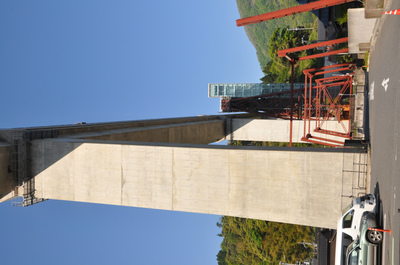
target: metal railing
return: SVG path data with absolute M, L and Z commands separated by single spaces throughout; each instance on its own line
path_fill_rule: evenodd
M 11 201 L 12 206 L 19 207 L 24 207 L 38 203 L 44 201 L 45 199 L 35 197 L 35 179 L 31 177 L 30 166 L 30 142 L 31 136 L 29 132 L 23 131 L 20 131 L 12 133 L 12 143 L 11 170 L 13 175 L 14 187 L 14 197 Z M 20 188 L 21 186 L 23 189 L 23 194 L 19 194 Z
M 358 153 L 353 154 L 352 168 L 343 168 L 342 173 L 342 197 L 346 197 L 350 198 L 357 197 L 364 195 L 367 191 L 367 180 L 368 156 L 364 149 L 360 148 Z M 345 190 L 349 191 L 350 189 L 346 189 L 345 186 L 347 184 L 343 183 L 349 179 L 345 178 L 351 178 L 351 190 L 351 194 L 347 194 Z M 343 156 L 343 165 L 345 165 L 345 156 Z M 362 158 L 365 157 L 365 160 Z

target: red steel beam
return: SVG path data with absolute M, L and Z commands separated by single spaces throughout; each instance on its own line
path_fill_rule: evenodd
M 298 59 L 299 61 L 311 59 L 317 58 L 324 57 L 341 53 L 346 53 L 350 50 L 347 48 L 344 49 L 336 50 L 328 52 L 317 54 L 301 57 Z
M 279 50 L 277 52 L 278 56 L 281 57 L 285 57 L 287 53 L 292 53 L 300 51 L 307 50 L 323 46 L 333 45 L 336 44 L 348 42 L 348 37 L 344 37 L 344 38 L 337 39 L 321 42 L 307 45 L 301 46 L 296 47 L 287 49 Z
M 318 68 L 312 68 L 304 70 L 303 71 L 304 74 L 307 74 L 311 72 L 319 71 L 328 69 L 333 68 L 345 66 L 350 66 L 354 64 L 355 63 L 341 63 L 343 64 L 338 64 L 326 66 Z
M 318 85 L 322 85 L 322 83 L 334 82 L 337 81 L 346 79 L 350 79 L 351 77 L 351 75 L 342 75 L 338 76 L 333 76 L 324 78 L 316 79 L 315 81 Z
M 307 135 L 306 137 L 307 139 L 310 139 L 311 138 L 323 141 L 326 141 L 339 144 L 344 144 L 344 142 L 343 141 L 339 141 L 331 139 L 323 138 L 324 137 L 319 137 L 312 135 L 308 136 L 308 138 L 307 138 Z
M 345 85 L 348 81 L 346 80 L 347 81 L 338 82 L 327 84 L 317 84 L 317 85 L 312 87 L 311 89 L 319 89 L 323 87 L 329 88 L 332 87 Z
M 319 68 L 315 68 L 304 70 L 305 77 L 304 110 L 303 114 L 304 124 L 304 136 L 302 137 L 302 141 L 337 147 L 342 146 L 344 142 L 311 135 L 311 121 L 315 120 L 317 129 L 314 129 L 314 132 L 339 137 L 351 139 L 351 120 L 349 120 L 348 129 L 341 119 L 340 112 L 341 105 L 339 103 L 345 91 L 350 87 L 350 94 L 352 94 L 352 88 L 351 83 L 353 78 L 351 74 L 317 79 L 314 81 L 318 84 L 314 87 L 308 84 L 312 84 L 312 80 L 316 75 L 343 70 L 349 70 L 353 67 L 353 63 L 347 63 L 345 64 L 338 64 Z M 322 124 L 335 115 L 342 126 L 344 132 L 326 130 L 322 129 Z M 337 97 L 333 99 L 328 87 L 341 86 L 341 89 Z M 312 97 L 311 91 L 316 89 L 316 96 Z M 313 110 L 315 117 L 314 119 L 311 115 L 311 111 Z M 334 51 L 338 53 L 342 51 Z
M 301 138 L 302 141 L 318 144 L 327 146 L 336 147 L 341 147 L 345 144 L 344 143 L 343 141 L 340 145 L 336 144 L 332 144 L 327 142 L 323 142 L 326 141 L 326 140 L 327 139 L 323 138 L 324 141 L 312 140 L 311 139 L 316 137 L 309 135 L 311 136 L 310 138 L 304 137 Z
M 342 71 L 353 70 L 353 67 L 351 66 L 347 67 L 345 67 L 331 70 L 318 72 L 314 74 L 314 76 L 319 75 L 327 74 L 328 73 L 338 72 Z
M 257 23 L 278 18 L 296 14 L 314 10 L 345 3 L 354 1 L 356 0 L 322 0 L 314 2 L 293 7 L 258 15 L 245 18 L 237 19 L 236 22 L 237 26 L 243 26 Z
M 324 133 L 324 134 L 336 136 L 338 137 L 349 138 L 350 134 L 350 132 L 342 133 L 334 131 L 328 130 L 324 130 L 320 128 L 316 128 L 315 130 L 314 128 L 314 132 Z M 317 137 L 312 136 L 315 138 Z
M 342 87 L 338 95 L 335 99 L 333 99 L 326 86 L 322 86 L 322 91 L 324 95 L 328 100 L 328 104 L 326 105 L 327 104 L 322 105 L 317 103 L 317 109 L 319 109 L 323 106 L 327 107 L 328 112 L 325 115 L 322 120 L 318 115 L 317 127 L 319 129 L 313 130 L 320 133 L 330 134 L 328 130 L 324 130 L 320 129 L 325 121 L 326 121 L 330 118 L 332 114 L 337 117 L 338 122 L 342 125 L 343 129 L 346 133 L 342 133 L 338 132 L 336 133 L 343 135 L 345 135 L 341 137 L 351 138 L 350 135 L 350 129 L 351 123 L 349 119 L 349 129 L 346 129 L 343 123 L 340 118 L 340 111 L 339 111 L 342 105 L 336 103 L 338 103 L 347 89 L 348 88 L 350 88 L 350 95 L 352 92 L 351 86 L 352 78 L 349 78 Z M 349 107 L 351 107 L 350 104 Z

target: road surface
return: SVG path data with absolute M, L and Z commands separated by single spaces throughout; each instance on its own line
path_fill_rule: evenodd
M 369 64 L 369 118 L 371 141 L 371 192 L 375 189 L 379 194 L 381 202 L 381 215 L 380 213 L 381 224 L 384 229 L 392 229 L 392 234 L 385 233 L 382 249 L 382 264 L 400 264 L 399 256 L 400 250 L 400 15 L 383 15 L 377 39 L 371 51 L 371 56 Z M 400 9 L 400 0 L 392 0 L 388 9 Z

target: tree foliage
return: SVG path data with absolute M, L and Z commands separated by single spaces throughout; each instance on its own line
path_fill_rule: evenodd
M 284 83 L 291 80 L 291 67 L 288 59 L 277 55 L 277 51 L 290 48 L 301 46 L 309 39 L 309 30 L 288 30 L 288 28 L 277 28 L 273 33 L 270 40 L 269 53 L 271 60 L 263 69 L 265 76 L 261 80 L 265 83 Z M 294 82 L 300 82 L 304 81 L 303 70 L 314 66 L 317 60 L 313 59 L 311 60 L 306 60 L 297 62 L 294 69 Z M 295 55 L 298 57 L 306 56 L 311 51 L 301 51 Z
M 261 68 L 264 68 L 271 59 L 269 53 L 269 45 L 270 39 L 275 29 L 288 27 L 295 28 L 299 26 L 308 27 L 312 27 L 316 18 L 311 12 L 306 12 L 304 13 L 295 15 L 276 19 L 255 24 L 244 26 L 245 30 L 248 37 L 256 49 L 257 55 Z M 236 0 L 241 19 L 242 18 L 261 14 L 295 6 L 299 4 L 294 0 Z
M 310 227 L 257 220 L 234 217 L 222 216 L 219 223 L 222 230 L 220 235 L 223 239 L 220 250 L 217 256 L 218 265 L 260 264 L 279 264 L 285 255 L 286 262 L 293 263 L 299 260 L 303 261 L 312 257 L 313 247 L 305 247 L 298 242 L 312 242 L 314 239 L 314 229 Z
M 277 264 L 285 258 L 286 262 L 293 263 L 300 260 L 303 261 L 312 257 L 314 248 L 310 247 L 305 248 L 300 242 L 314 242 L 314 228 L 310 227 L 257 220 L 236 217 L 222 216 L 216 225 L 221 228 L 221 232 L 217 235 L 224 238 L 221 244 L 221 249 L 217 255 L 217 260 L 219 265 L 259 264 L 264 265 Z M 232 141 L 228 145 L 241 146 L 288 146 L 289 143 L 245 141 Z M 317 146 L 305 143 L 293 143 L 294 146 L 302 147 Z

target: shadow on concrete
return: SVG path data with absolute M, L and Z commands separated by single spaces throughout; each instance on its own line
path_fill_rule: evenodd
M 366 141 L 370 141 L 370 133 L 369 114 L 369 72 L 365 72 L 365 78 L 364 97 L 364 105 L 363 124 L 363 128 L 365 139 Z
M 379 228 L 383 228 L 383 210 L 382 201 L 380 197 L 379 181 L 375 185 L 374 189 L 374 193 L 376 200 L 376 217 L 378 222 L 378 226 Z M 377 263 L 378 265 L 382 264 L 382 244 L 379 244 L 377 251 Z
M 24 129 L 18 131 L 18 137 L 8 139 L 7 157 L 0 157 L 2 168 L 7 167 L 9 172 L 4 179 L 5 172 L 3 172 L 0 184 L 4 190 L 4 185 L 8 191 L 0 193 L 0 202 L 14 199 L 23 196 L 25 200 L 35 198 L 35 181 L 34 177 L 53 165 L 79 147 L 82 143 L 65 142 L 63 145 L 63 139 L 51 138 L 44 139 L 43 134 L 38 134 L 38 130 L 29 132 Z M 2 132 L 7 134 L 7 130 Z
M 383 224 L 383 214 L 382 205 L 382 201 L 380 197 L 379 183 L 378 182 L 375 184 L 374 191 L 374 195 L 376 199 L 377 208 L 376 211 L 378 220 L 378 224 L 381 228 Z
M 385 1 L 383 0 L 367 0 L 369 1 L 365 1 L 365 18 L 377 18 L 381 17 L 382 13 L 384 9 L 384 5 Z

